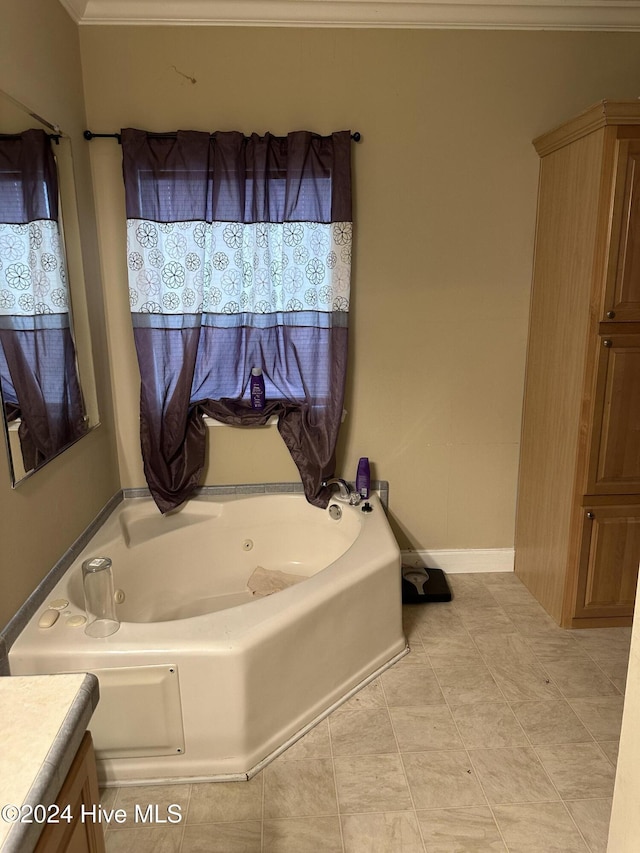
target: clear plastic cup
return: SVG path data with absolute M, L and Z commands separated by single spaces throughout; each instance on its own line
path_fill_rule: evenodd
M 112 560 L 106 557 L 98 557 L 84 561 L 82 565 L 83 585 L 87 622 L 85 633 L 89 636 L 97 638 L 104 638 L 113 634 L 119 629 L 120 624 L 116 611 L 112 570 Z

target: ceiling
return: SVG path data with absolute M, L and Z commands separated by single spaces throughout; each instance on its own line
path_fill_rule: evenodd
M 78 25 L 228 25 L 426 28 L 517 29 L 640 31 L 640 0 L 492 0 L 362 0 L 59 0 Z

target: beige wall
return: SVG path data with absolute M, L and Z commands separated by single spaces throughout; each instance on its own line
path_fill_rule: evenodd
M 93 132 L 111 132 L 128 125 L 158 131 L 185 128 L 283 132 L 304 127 L 321 133 L 348 127 L 364 134 L 362 143 L 353 147 L 356 224 L 347 418 L 339 447 L 339 474 L 354 478 L 358 456 L 369 455 L 375 476 L 390 480 L 393 524 L 402 545 L 428 549 L 510 547 L 513 543 L 516 480 L 538 167 L 531 139 L 601 98 L 635 98 L 640 92 L 640 34 L 522 33 L 518 32 L 221 28 L 85 27 L 80 31 L 88 120 Z M 138 445 L 138 382 L 127 303 L 124 214 L 120 150 L 113 141 L 93 141 L 91 149 L 108 316 L 109 350 L 114 378 L 120 474 L 124 486 L 143 485 Z M 247 431 L 223 428 L 213 430 L 207 484 L 296 479 L 296 471 L 275 429 Z
M 85 123 L 78 36 L 77 28 L 59 3 L 48 0 L 3 0 L 0 33 L 0 88 L 71 135 L 77 184 L 89 312 L 92 328 L 102 425 L 14 490 L 10 488 L 9 470 L 4 448 L 0 448 L 0 540 L 2 544 L 0 563 L 0 629 L 119 486 L 112 423 L 108 364 L 104 356 L 104 324 L 88 154 L 81 134 Z

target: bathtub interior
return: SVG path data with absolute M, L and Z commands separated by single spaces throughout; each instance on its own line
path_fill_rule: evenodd
M 246 582 L 258 567 L 291 575 L 310 577 L 335 561 L 349 549 L 359 534 L 362 520 L 355 514 L 344 513 L 335 521 L 327 510 L 320 511 L 294 495 L 277 495 L 265 500 L 263 496 L 238 497 L 214 500 L 202 498 L 191 501 L 172 513 L 160 516 L 152 500 L 146 498 L 129 500 L 115 518 L 109 520 L 97 540 L 86 548 L 69 580 L 69 599 L 76 607 L 83 608 L 81 561 L 97 556 L 106 556 L 111 559 L 115 586 L 119 593 L 118 616 L 122 622 L 162 622 L 188 618 L 227 609 L 254 601 Z M 104 549 L 97 555 L 96 547 Z

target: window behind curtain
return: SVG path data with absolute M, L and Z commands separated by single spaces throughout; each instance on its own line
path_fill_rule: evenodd
M 308 500 L 323 507 L 328 500 L 321 481 L 334 473 L 336 444 L 344 395 L 351 254 L 350 134 L 346 131 L 324 138 L 304 131 L 281 137 L 218 133 L 180 132 L 172 139 L 127 129 L 122 134 L 128 226 L 128 262 L 131 311 L 142 380 L 141 433 L 146 476 L 160 510 L 166 511 L 182 502 L 199 482 L 204 462 L 203 412 L 231 424 L 260 423 L 277 413 L 279 429 L 299 469 Z M 263 368 L 268 406 L 262 414 L 251 411 L 247 392 L 251 367 Z

